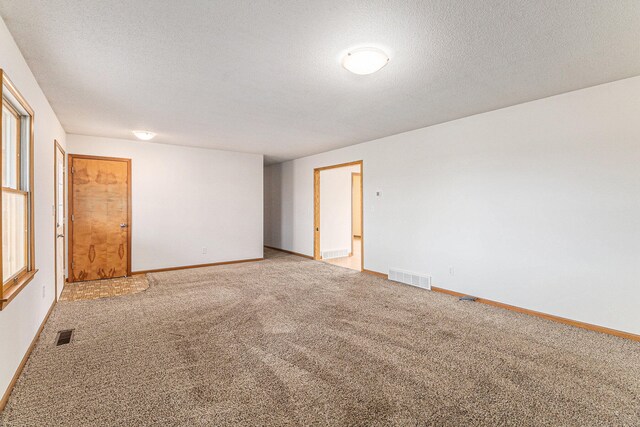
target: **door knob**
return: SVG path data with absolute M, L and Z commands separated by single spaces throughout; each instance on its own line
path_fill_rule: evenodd
M 121 228 L 125 228 L 128 227 L 128 224 L 124 223 L 121 223 L 120 226 Z

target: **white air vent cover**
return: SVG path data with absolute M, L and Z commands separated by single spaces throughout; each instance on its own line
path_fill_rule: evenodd
M 322 251 L 321 254 L 322 259 L 328 259 L 337 258 L 348 257 L 349 255 L 349 249 L 339 249 L 341 250 Z
M 431 277 L 396 269 L 390 269 L 388 277 L 390 280 L 426 289 L 431 290 Z

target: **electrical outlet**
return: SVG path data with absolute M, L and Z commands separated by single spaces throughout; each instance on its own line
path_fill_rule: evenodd
M 450 267 L 449 270 L 450 275 L 453 276 L 454 276 L 454 267 Z
M 379 191 L 376 191 L 376 197 L 381 197 L 383 196 L 383 192 L 381 190 L 377 190 Z
M 202 250 L 202 254 L 207 254 L 207 247 L 203 247 Z

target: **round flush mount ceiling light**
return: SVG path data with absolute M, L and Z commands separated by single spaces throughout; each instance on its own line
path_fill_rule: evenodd
M 138 131 L 133 131 L 133 133 L 138 139 L 143 140 L 150 140 L 156 136 L 156 134 L 152 132 L 148 131 L 142 131 L 136 130 Z
M 362 47 L 349 51 L 343 59 L 342 63 L 343 67 L 354 74 L 363 75 L 371 74 L 376 72 L 385 66 L 388 62 L 389 58 L 385 52 L 380 49 L 372 47 Z

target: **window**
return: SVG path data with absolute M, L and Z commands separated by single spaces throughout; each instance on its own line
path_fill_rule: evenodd
M 2 284 L 0 291 L 0 310 L 35 276 L 33 225 L 33 193 L 32 189 L 33 173 L 32 149 L 33 141 L 33 111 L 2 70 L 0 70 L 2 82 L 1 94 L 2 102 L 2 111 L 0 123 L 0 131 L 2 139 L 2 146 L 0 161 L 0 174 L 2 178 L 0 205 L 1 224 Z

